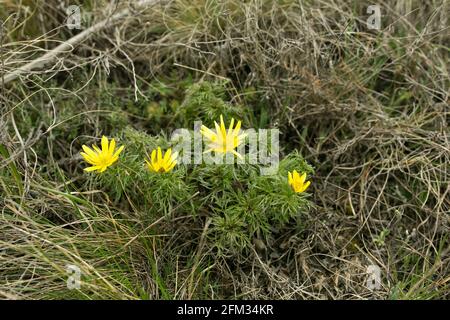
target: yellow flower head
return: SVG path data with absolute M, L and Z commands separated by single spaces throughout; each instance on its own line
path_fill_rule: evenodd
M 96 145 L 92 145 L 93 150 L 85 145 L 82 146 L 84 152 L 80 152 L 81 155 L 87 163 L 93 165 L 84 169 L 84 170 L 89 172 L 92 171 L 103 172 L 110 166 L 117 161 L 120 154 L 124 147 L 125 146 L 121 146 L 116 152 L 115 150 L 116 144 L 114 138 L 108 143 L 108 137 L 102 136 L 101 143 L 101 151 Z
M 152 151 L 150 161 L 145 160 L 150 171 L 163 173 L 171 171 L 177 163 L 176 159 L 178 155 L 176 152 L 173 155 L 171 148 L 167 150 L 164 157 L 160 147 L 158 148 Z
M 240 129 L 241 125 L 241 121 L 239 121 L 233 130 L 234 118 L 232 118 L 227 132 L 223 118 L 222 114 L 220 117 L 220 126 L 216 121 L 215 124 L 216 133 L 205 126 L 201 126 L 201 134 L 205 136 L 209 141 L 208 145 L 209 149 L 204 152 L 205 153 L 213 151 L 217 153 L 225 153 L 230 152 L 241 158 L 243 157 L 238 153 L 234 150 L 242 143 L 246 135 L 244 134 L 239 134 Z
M 293 189 L 296 193 L 301 193 L 305 191 L 309 186 L 311 182 L 309 181 L 308 180 L 305 184 L 306 177 L 306 173 L 303 173 L 301 177 L 298 172 L 295 169 L 292 173 L 288 171 L 288 180 L 289 184 Z

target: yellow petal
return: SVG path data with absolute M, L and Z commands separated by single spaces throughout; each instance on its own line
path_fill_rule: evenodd
M 103 152 L 104 151 L 108 152 L 108 138 L 106 136 L 102 136 L 101 143 L 101 147 Z
M 169 148 L 166 152 L 164 156 L 164 160 L 163 161 L 167 163 L 168 162 L 169 162 L 171 154 L 171 148 Z
M 241 121 L 238 121 L 238 122 L 234 130 L 234 135 L 238 135 L 239 131 L 241 127 Z
M 153 165 L 156 161 L 156 149 L 154 149 L 151 154 L 151 161 Z
M 175 166 L 177 162 L 174 159 L 173 161 L 167 162 L 164 164 L 164 168 L 167 172 L 168 171 Z
M 160 147 L 158 147 L 157 152 L 157 158 L 158 168 L 162 167 L 163 165 L 163 160 L 162 151 Z
M 232 118 L 230 123 L 228 131 L 228 135 L 231 135 L 232 134 L 234 122 L 234 118 Z
M 113 158 L 118 157 L 120 153 L 121 153 L 124 148 L 124 146 L 120 146 L 118 150 L 112 155 Z
M 215 136 L 215 133 L 211 130 L 205 126 L 203 124 L 200 131 L 201 133 L 201 134 L 206 136 L 207 138 L 211 139 L 212 136 Z
M 243 133 L 239 135 L 238 134 L 238 138 L 239 142 L 244 140 L 247 136 L 249 134 L 245 133 Z
M 111 159 L 109 163 L 109 165 L 111 165 L 117 161 L 119 157 L 117 156 L 119 155 L 111 157 Z
M 174 161 L 173 162 L 168 168 L 167 166 L 166 170 L 167 172 L 172 170 L 176 164 L 178 162 Z
M 300 177 L 299 184 L 303 186 L 304 183 L 306 179 L 306 173 L 302 173 L 304 174 Z
M 172 165 L 173 162 L 176 162 L 175 159 L 171 158 L 169 159 L 167 160 L 169 161 L 164 161 L 164 167 L 170 167 L 168 166 Z
M 304 185 L 300 192 L 304 192 L 309 186 L 311 182 L 312 181 L 307 181 Z
M 115 139 L 112 139 L 110 142 L 108 151 L 109 151 L 110 154 L 114 154 L 113 153 L 115 149 L 116 144 Z
M 82 148 L 85 152 L 88 155 L 95 158 L 97 155 L 94 151 L 85 145 L 83 145 Z
M 243 159 L 243 156 L 234 150 L 230 151 L 239 158 L 242 159 Z
M 88 167 L 84 169 L 85 171 L 89 172 L 97 170 L 101 168 L 100 166 L 91 166 L 93 167 Z
M 85 153 L 84 152 L 80 152 L 81 156 L 85 159 L 84 160 L 90 164 L 95 165 L 95 163 L 96 161 L 91 157 Z
M 222 136 L 221 129 L 218 123 L 216 122 L 214 122 L 215 127 L 216 131 L 216 135 L 221 136 Z
M 162 158 L 162 152 L 160 147 L 158 147 L 157 150 L 157 158 L 159 162 Z

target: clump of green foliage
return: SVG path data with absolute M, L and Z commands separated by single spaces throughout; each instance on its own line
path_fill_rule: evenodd
M 210 246 L 216 248 L 218 253 L 228 254 L 237 253 L 248 250 L 254 238 L 269 240 L 273 233 L 292 223 L 298 223 L 311 206 L 306 193 L 296 194 L 287 182 L 288 171 L 295 170 L 312 174 L 313 169 L 298 152 L 292 152 L 282 159 L 275 174 L 262 176 L 259 165 L 246 163 L 222 164 L 178 164 L 172 171 L 163 173 L 149 171 L 145 163 L 151 151 L 159 147 L 166 149 L 174 146 L 176 142 L 169 141 L 167 134 L 151 135 L 127 126 L 117 136 L 118 143 L 125 146 L 125 150 L 117 163 L 101 174 L 95 173 L 90 175 L 91 188 L 99 188 L 106 192 L 114 203 L 127 202 L 150 218 L 158 218 L 166 215 L 171 217 L 182 216 L 190 216 L 210 224 L 206 238 Z M 243 110 L 224 101 L 223 84 L 203 82 L 190 87 L 182 104 L 184 119 L 196 119 L 196 117 L 205 117 L 209 120 L 224 113 L 235 116 L 242 116 Z

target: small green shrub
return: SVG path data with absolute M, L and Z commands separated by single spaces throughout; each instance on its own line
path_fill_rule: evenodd
M 160 147 L 164 150 L 174 147 L 176 142 L 171 141 L 163 134 L 155 136 L 127 127 L 117 135 L 117 144 L 126 146 L 118 162 L 101 174 L 90 174 L 89 182 L 94 184 L 90 187 L 102 189 L 119 205 L 123 202 L 127 202 L 134 208 L 148 217 L 157 218 L 165 216 L 190 216 L 194 219 L 200 219 L 205 225 L 209 220 L 206 239 L 210 247 L 216 248 L 218 253 L 225 254 L 239 253 L 248 249 L 254 238 L 269 240 L 274 232 L 278 232 L 288 225 L 298 223 L 311 206 L 307 193 L 295 193 L 288 182 L 288 172 L 294 170 L 311 175 L 314 171 L 297 151 L 289 154 L 280 161 L 278 170 L 272 175 L 262 175 L 259 165 L 235 161 L 234 164 L 178 164 L 169 172 L 152 172 L 147 166 L 145 161 L 153 150 Z M 242 116 L 241 109 L 223 101 L 225 93 L 214 85 L 207 83 L 200 83 L 189 88 L 185 101 L 180 107 L 183 111 L 185 119 L 198 120 L 206 119 L 205 123 L 210 123 L 218 118 L 222 113 L 236 117 Z

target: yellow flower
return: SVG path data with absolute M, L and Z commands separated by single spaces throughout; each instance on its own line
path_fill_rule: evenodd
M 305 191 L 309 186 L 311 182 L 309 181 L 308 180 L 305 184 L 306 177 L 306 173 L 303 173 L 302 177 L 299 174 L 295 169 L 292 173 L 288 171 L 288 180 L 289 184 L 293 189 L 296 193 L 301 193 Z
M 230 152 L 241 158 L 243 157 L 238 153 L 235 150 L 241 143 L 244 139 L 246 135 L 244 134 L 239 134 L 240 129 L 241 125 L 241 121 L 239 121 L 233 130 L 234 120 L 232 117 L 227 133 L 222 114 L 220 117 L 220 125 L 215 121 L 215 125 L 216 133 L 205 126 L 201 126 L 201 134 L 205 136 L 209 141 L 208 145 L 209 149 L 204 152 L 205 153 L 213 151 L 217 153 L 225 153 Z
M 96 145 L 92 145 L 93 150 L 85 145 L 82 146 L 84 152 L 80 152 L 80 153 L 86 162 L 93 166 L 83 169 L 88 172 L 92 171 L 103 172 L 110 166 L 117 161 L 120 154 L 124 147 L 125 146 L 121 146 L 116 152 L 115 150 L 116 144 L 113 138 L 109 144 L 108 142 L 108 138 L 102 135 L 101 144 L 101 151 Z
M 176 159 L 178 155 L 176 152 L 173 155 L 171 148 L 167 150 L 164 157 L 160 147 L 158 148 L 152 151 L 150 161 L 145 160 L 149 169 L 150 170 L 156 172 L 168 172 L 172 170 L 177 163 Z

